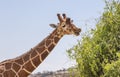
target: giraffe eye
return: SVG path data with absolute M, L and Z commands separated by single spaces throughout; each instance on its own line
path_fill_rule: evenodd
M 62 26 L 65 27 L 65 25 Z

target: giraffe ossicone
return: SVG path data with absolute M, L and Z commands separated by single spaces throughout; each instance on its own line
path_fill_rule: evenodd
M 22 54 L 22 55 L 12 59 L 6 60 L 0 63 L 0 77 L 26 77 L 32 73 L 43 61 L 53 49 L 61 38 L 65 35 L 68 35 L 73 34 L 77 36 L 78 36 L 81 31 L 81 29 L 76 27 L 73 23 L 71 19 L 67 17 L 66 18 L 66 14 L 63 14 L 62 16 L 59 14 L 57 14 L 57 15 L 59 22 L 59 23 L 55 25 L 56 24 L 51 24 L 52 27 L 56 28 L 52 33 L 45 38 L 42 42 L 38 43 L 38 45 L 37 45 L 29 50 L 29 51 L 24 54 Z

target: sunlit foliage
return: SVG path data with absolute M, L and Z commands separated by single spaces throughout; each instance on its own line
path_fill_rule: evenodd
M 82 36 L 82 40 L 78 41 L 78 44 L 69 50 L 68 51 L 69 57 L 75 60 L 76 60 L 77 65 L 76 68 L 77 72 L 76 73 L 77 76 L 75 77 L 120 77 L 120 2 L 118 1 L 113 0 L 111 1 L 105 1 L 106 5 L 104 9 L 104 11 L 102 15 L 98 21 L 94 30 L 89 31 L 89 34 Z

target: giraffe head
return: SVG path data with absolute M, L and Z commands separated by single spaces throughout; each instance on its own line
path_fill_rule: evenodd
M 64 14 L 62 16 L 60 14 L 57 14 L 57 16 L 59 20 L 59 23 L 56 25 L 56 24 L 50 24 L 51 27 L 56 28 L 58 30 L 58 33 L 62 34 L 62 35 L 70 35 L 70 34 L 74 34 L 74 35 L 78 36 L 81 31 L 81 29 L 76 27 L 73 23 L 73 21 L 70 18 L 66 17 L 66 15 Z M 63 16 L 63 17 L 62 17 Z

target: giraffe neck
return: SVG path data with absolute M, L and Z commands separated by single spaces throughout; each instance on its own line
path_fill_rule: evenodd
M 52 33 L 41 42 L 33 48 L 26 53 L 12 60 L 13 59 L 5 61 L 0 64 L 0 66 L 3 65 L 5 66 L 5 70 L 4 71 L 0 72 L 0 75 L 4 75 L 2 76 L 6 77 L 15 77 L 13 76 L 22 77 L 26 77 L 32 73 L 42 62 L 48 55 L 56 45 L 63 35 L 60 34 L 62 33 L 58 33 L 56 28 Z M 6 75 L 11 75 L 9 76 L 4 76 L 7 74 L 6 73 L 8 74 Z M 7 72 L 5 73 L 4 74 L 3 72 Z M 13 73 L 15 75 L 12 75 Z M 12 71 L 12 74 L 11 73 Z M 3 74 L 1 74 L 2 73 L 3 73 Z

